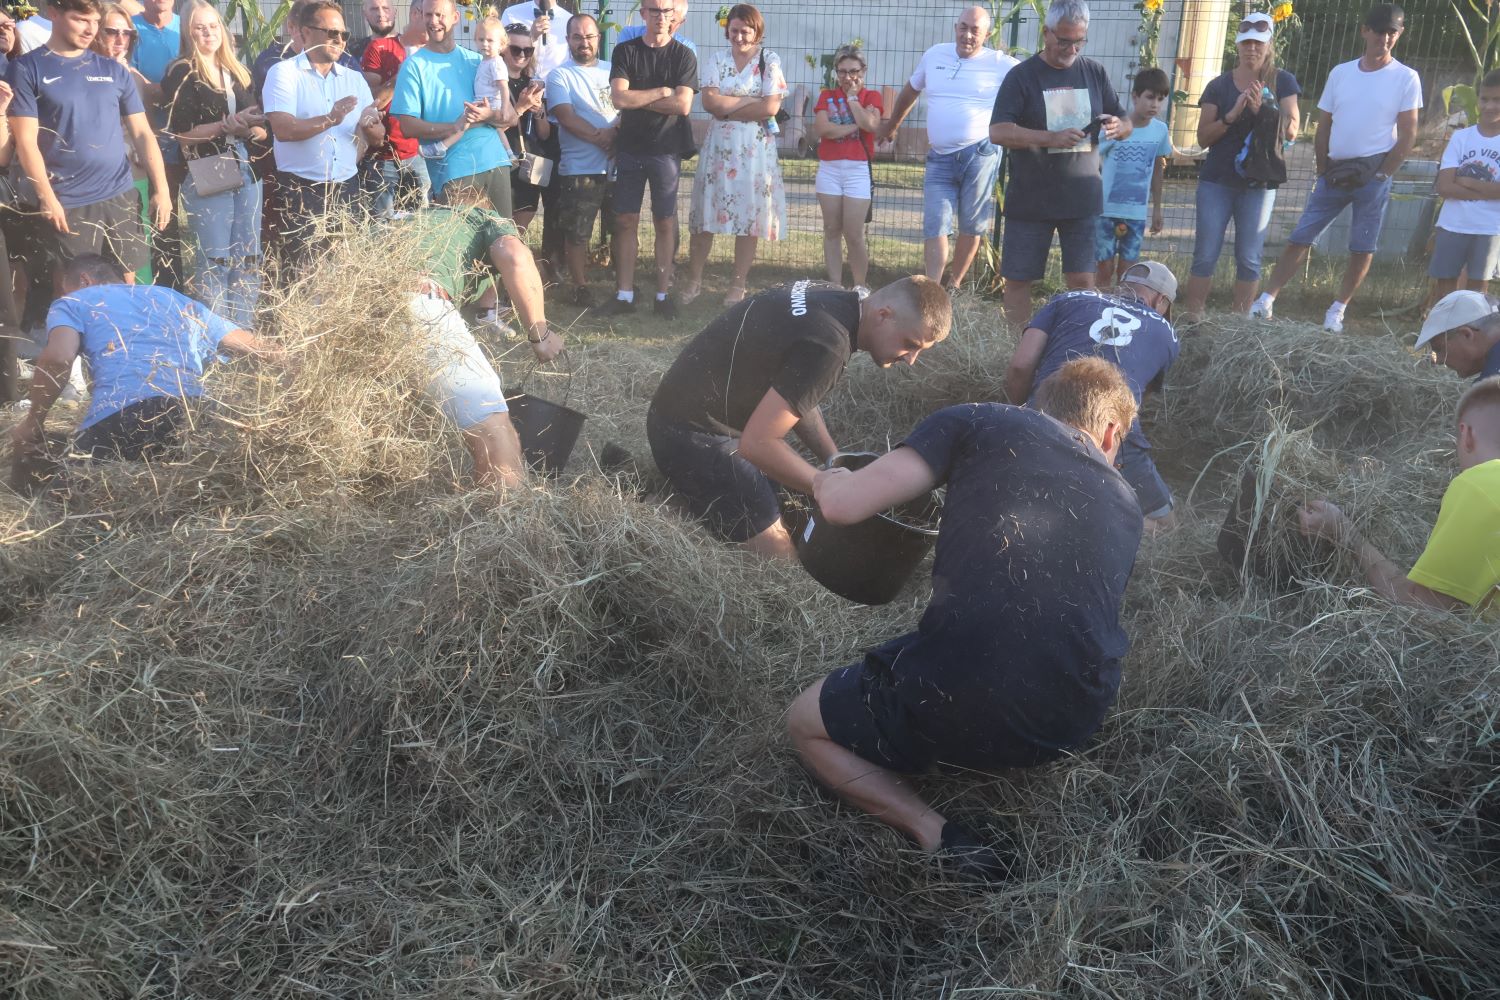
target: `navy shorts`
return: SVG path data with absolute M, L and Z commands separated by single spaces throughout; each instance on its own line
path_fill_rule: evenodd
M 1080 219 L 1045 221 L 1031 221 L 1006 218 L 1004 228 L 1002 246 L 1001 275 L 1005 278 L 1018 281 L 1036 281 L 1044 276 L 1054 232 L 1058 235 L 1064 274 L 1095 273 L 1097 262 L 1095 257 L 1098 216 L 1091 216 Z
M 1121 443 L 1117 459 L 1119 471 L 1135 492 L 1142 512 L 1147 518 L 1162 518 L 1171 512 L 1174 504 L 1173 496 L 1155 466 L 1149 450 L 1141 448 L 1126 441 Z
M 900 660 L 903 650 L 920 637 L 911 633 L 889 641 L 867 652 L 862 661 L 834 671 L 825 678 L 819 697 L 820 717 L 831 740 L 867 761 L 900 773 L 920 773 L 940 764 L 980 770 L 1036 766 L 1059 757 L 1062 751 L 1042 747 L 1006 730 L 997 717 L 979 733 L 956 731 L 935 718 L 917 719 L 896 689 L 896 674 L 903 669 Z M 973 715 L 973 706 L 966 706 L 963 714 Z
M 646 188 L 649 183 L 653 218 L 658 219 L 675 218 L 677 214 L 678 188 L 680 173 L 680 159 L 674 154 L 640 155 L 620 151 L 616 161 L 617 172 L 612 191 L 612 210 L 619 215 L 636 215 L 640 213 Z
M 738 454 L 739 439 L 727 435 L 708 433 L 661 419 L 652 412 L 647 415 L 647 433 L 654 461 L 669 482 L 676 497 L 693 516 L 705 522 L 716 535 L 732 543 L 746 542 L 771 526 L 781 517 L 778 493 L 770 480 L 757 468 Z

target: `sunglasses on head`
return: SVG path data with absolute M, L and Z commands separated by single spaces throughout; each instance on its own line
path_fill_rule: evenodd
M 511 55 L 516 58 L 520 59 L 529 57 L 535 52 L 535 47 L 525 47 L 514 45 L 509 45 L 508 47 Z
M 1272 27 L 1271 22 L 1258 19 L 1244 20 L 1240 23 L 1239 30 L 1242 31 L 1267 32 L 1271 31 Z

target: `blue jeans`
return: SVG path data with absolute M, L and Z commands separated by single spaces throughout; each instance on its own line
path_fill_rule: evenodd
M 425 159 L 419 155 L 404 160 L 396 158 L 378 161 L 378 179 L 374 190 L 373 213 L 377 218 L 389 218 L 396 209 L 398 200 L 402 211 L 413 211 L 427 206 L 430 200 L 432 184 Z
M 995 185 L 1001 160 L 999 149 L 986 138 L 951 153 L 928 152 L 925 163 L 923 234 L 925 240 L 951 235 L 956 217 L 958 233 L 966 235 L 981 235 L 993 224 Z
M 190 171 L 184 181 L 181 190 L 187 223 L 194 235 L 196 246 L 194 281 L 198 298 L 221 316 L 243 329 L 252 329 L 255 310 L 261 286 L 260 233 L 262 205 L 262 186 L 251 173 L 243 146 L 237 144 L 244 184 L 238 189 L 207 196 L 199 196 Z
M 1275 189 L 1233 187 L 1208 181 L 1200 181 L 1196 190 L 1197 217 L 1191 274 L 1195 277 L 1212 278 L 1224 245 L 1227 227 L 1232 218 L 1235 228 L 1236 281 L 1251 282 L 1260 280 L 1262 252 L 1276 196 Z
M 1352 189 L 1335 188 L 1319 177 L 1296 228 L 1288 238 L 1289 243 L 1310 247 L 1347 206 L 1353 206 L 1348 249 L 1349 253 L 1372 254 L 1376 250 L 1393 183 L 1390 178 L 1383 179 L 1373 178 L 1362 186 Z

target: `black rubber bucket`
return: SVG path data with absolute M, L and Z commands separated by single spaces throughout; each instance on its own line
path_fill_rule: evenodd
M 1324 540 L 1302 538 L 1296 524 L 1297 503 L 1282 494 L 1274 483 L 1261 505 L 1258 520 L 1256 515 L 1258 496 L 1258 468 L 1252 463 L 1243 470 L 1238 488 L 1215 543 L 1219 554 L 1237 574 L 1246 573 L 1262 580 L 1279 592 L 1294 588 L 1297 580 L 1317 577 L 1329 568 L 1335 555 L 1334 547 Z M 1281 541 L 1278 546 L 1273 540 L 1279 526 Z
M 894 600 L 936 542 L 938 532 L 935 526 L 942 507 L 931 494 L 852 525 L 836 525 L 825 521 L 815 509 L 795 537 L 800 560 L 810 576 L 835 594 L 862 605 L 880 605 Z M 829 465 L 857 469 L 878 457 L 872 454 L 837 454 Z
M 583 414 L 564 405 L 524 393 L 520 393 L 507 399 L 511 421 L 516 430 L 527 462 L 534 468 L 547 474 L 556 474 L 565 467 L 587 417 Z

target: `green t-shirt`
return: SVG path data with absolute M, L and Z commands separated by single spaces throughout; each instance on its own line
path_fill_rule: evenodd
M 1480 607 L 1500 586 L 1500 458 L 1471 467 L 1455 478 L 1444 493 L 1438 516 L 1425 549 L 1408 575 L 1411 581 L 1452 597 L 1473 607 Z
M 425 274 L 452 297 L 455 302 L 462 302 L 477 288 L 479 281 L 495 273 L 489 250 L 494 242 L 506 236 L 518 236 L 519 232 L 513 222 L 490 209 L 477 207 L 451 208 L 438 206 L 423 210 L 414 219 L 422 257 L 426 261 Z

